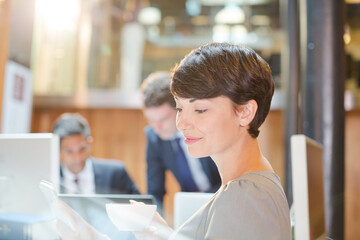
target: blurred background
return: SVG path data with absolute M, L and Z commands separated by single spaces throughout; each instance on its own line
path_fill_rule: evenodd
M 33 101 L 31 107 L 30 132 L 51 132 L 53 122 L 62 112 L 78 112 L 85 116 L 89 121 L 94 139 L 93 155 L 98 157 L 115 158 L 124 161 L 130 174 L 138 185 L 141 192 L 146 193 L 145 137 L 143 132 L 146 122 L 142 114 L 139 87 L 144 78 L 152 72 L 160 70 L 169 70 L 191 50 L 206 43 L 223 41 L 246 45 L 256 50 L 270 65 L 276 86 L 276 90 L 271 111 L 261 130 L 260 140 L 264 153 L 270 160 L 285 186 L 286 175 L 285 114 L 287 87 L 291 80 L 286 72 L 288 68 L 289 43 L 288 30 L 289 19 L 288 6 L 293 1 L 279 0 L 178 0 L 174 1 L 166 0 L 0 0 L 0 80 L 4 82 L 5 66 L 9 60 L 29 69 L 31 73 Z M 344 0 L 345 10 L 342 30 L 344 45 L 345 67 L 344 76 L 345 142 L 345 239 L 357 239 L 360 235 L 360 204 L 356 197 L 360 195 L 360 190 L 356 183 L 359 179 L 360 167 L 358 162 L 360 135 L 360 0 Z M 165 209 L 171 220 L 173 195 L 179 188 L 169 174 L 168 179 L 168 193 Z

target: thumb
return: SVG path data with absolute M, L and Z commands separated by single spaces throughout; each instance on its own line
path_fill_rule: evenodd
M 68 224 L 67 224 L 61 220 L 57 219 L 59 220 L 56 220 L 56 226 L 58 233 L 62 240 L 73 240 L 78 239 L 77 236 L 76 232 L 71 229 Z

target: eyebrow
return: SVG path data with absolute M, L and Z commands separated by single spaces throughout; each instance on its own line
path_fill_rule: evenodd
M 191 103 L 195 102 L 195 101 L 199 99 L 193 98 L 192 98 L 188 101 Z M 175 100 L 179 100 L 178 97 L 174 97 Z

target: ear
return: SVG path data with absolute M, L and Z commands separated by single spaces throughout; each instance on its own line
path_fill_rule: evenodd
M 242 126 L 248 126 L 252 121 L 257 111 L 258 107 L 257 102 L 254 100 L 249 100 L 246 104 L 240 105 L 238 108 L 238 114 L 239 124 Z
M 92 145 L 94 140 L 92 136 L 88 136 L 90 137 L 86 137 L 88 138 L 86 139 L 87 143 L 91 146 Z

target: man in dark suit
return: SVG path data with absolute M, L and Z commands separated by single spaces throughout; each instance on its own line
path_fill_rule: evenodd
M 62 162 L 60 169 L 61 184 L 60 188 L 60 192 L 67 193 L 81 193 L 90 194 L 94 193 L 105 194 L 119 193 L 126 194 L 139 194 L 138 189 L 127 173 L 124 164 L 118 160 L 98 159 L 90 156 L 93 139 L 90 133 L 90 128 L 86 119 L 79 114 L 65 113 L 60 116 L 56 121 L 52 132 L 60 136 L 60 158 Z
M 178 181 L 182 191 L 189 192 L 214 192 L 219 188 L 221 183 L 219 174 L 216 166 L 210 157 L 202 158 L 198 159 L 190 157 L 183 142 L 184 137 L 176 128 L 176 115 L 175 102 L 170 90 L 170 72 L 157 72 L 150 74 L 148 78 L 144 80 L 141 87 L 143 98 L 143 112 L 149 123 L 145 130 L 147 138 L 146 158 L 147 164 L 147 175 L 148 193 L 154 195 L 160 210 L 162 209 L 163 198 L 165 194 L 165 171 L 170 170 Z

